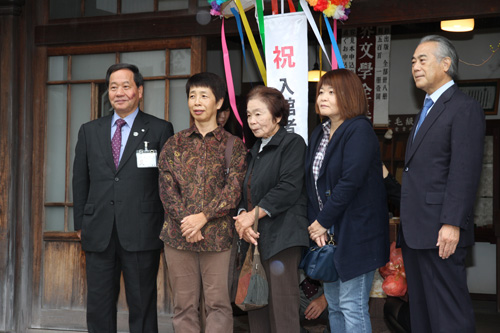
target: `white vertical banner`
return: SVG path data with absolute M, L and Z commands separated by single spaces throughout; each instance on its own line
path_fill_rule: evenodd
M 288 132 L 296 133 L 302 136 L 307 144 L 308 134 L 308 51 L 307 26 L 307 18 L 303 12 L 264 16 L 266 46 L 265 54 L 267 75 L 267 86 L 276 88 L 281 91 L 290 106 L 290 113 L 287 128 Z
M 389 67 L 390 55 L 391 33 L 391 26 L 377 26 L 376 41 L 375 75 L 374 87 L 375 91 L 374 98 L 374 117 L 373 122 L 375 126 L 387 126 L 389 122 Z

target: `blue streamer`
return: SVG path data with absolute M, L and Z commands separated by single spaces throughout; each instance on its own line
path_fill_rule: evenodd
M 242 49 L 245 65 L 245 67 L 247 63 L 246 59 L 246 55 L 244 41 L 244 37 L 242 27 L 241 19 L 239 14 L 236 8 L 233 7 L 232 6 L 231 11 L 235 17 L 237 24 L 238 32 L 239 32 Z
M 339 49 L 330 24 L 325 14 L 323 14 L 324 19 L 326 24 L 329 36 L 334 49 L 335 54 L 338 66 L 338 68 L 345 68 Z
M 236 8 L 232 7 L 231 6 L 231 11 L 236 19 L 238 31 L 239 32 L 243 55 L 245 67 L 246 72 L 249 73 L 248 65 L 247 64 L 245 46 L 244 42 L 244 38 L 241 20 L 240 16 Z M 253 87 L 253 84 L 250 85 Z

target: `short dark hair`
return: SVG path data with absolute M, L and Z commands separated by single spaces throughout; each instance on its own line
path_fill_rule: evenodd
M 144 80 L 142 75 L 139 71 L 138 67 L 132 64 L 123 63 L 119 63 L 117 64 L 111 65 L 108 69 L 106 75 L 106 87 L 109 88 L 109 83 L 111 74 L 119 70 L 123 69 L 127 69 L 133 72 L 134 76 L 134 81 L 137 87 L 138 88 L 144 85 Z
M 430 42 L 437 42 L 438 46 L 434 55 L 438 59 L 439 63 L 443 58 L 448 57 L 451 59 L 451 63 L 447 73 L 452 79 L 456 80 L 458 76 L 458 69 L 459 61 L 458 54 L 454 46 L 448 38 L 438 35 L 429 35 L 424 37 L 420 40 L 419 45 L 423 43 Z
M 247 102 L 252 99 L 258 99 L 264 103 L 267 107 L 272 115 L 274 120 L 281 117 L 279 124 L 284 127 L 288 124 L 289 110 L 289 103 L 285 99 L 282 93 L 278 90 L 274 88 L 260 85 L 255 87 L 248 93 L 247 98 Z
M 215 97 L 217 102 L 222 99 L 226 96 L 226 83 L 221 77 L 216 74 L 209 72 L 204 72 L 195 74 L 189 78 L 186 84 L 186 96 L 189 97 L 189 93 L 192 87 L 205 87 L 210 88 Z
M 361 115 L 367 115 L 368 103 L 362 83 L 358 76 L 353 72 L 347 69 L 338 69 L 336 70 L 329 71 L 322 76 L 317 86 L 315 106 L 316 113 L 320 114 L 317 101 L 321 88 L 325 85 L 331 86 L 335 92 L 337 104 L 342 119 L 349 119 Z

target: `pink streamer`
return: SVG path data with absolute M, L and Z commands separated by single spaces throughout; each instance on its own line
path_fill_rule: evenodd
M 332 45 L 332 70 L 338 69 L 338 63 L 335 54 L 333 44 Z M 337 40 L 337 20 L 335 19 L 333 19 L 334 25 L 334 36 L 336 42 Z
M 229 55 L 225 35 L 224 22 L 224 18 L 222 18 L 221 38 L 221 42 L 223 51 L 223 58 L 226 77 L 227 88 L 231 107 L 234 115 L 242 128 L 243 128 L 243 124 L 236 106 L 236 102 L 234 88 L 233 80 L 231 71 Z M 245 139 L 243 136 L 243 140 L 245 143 Z

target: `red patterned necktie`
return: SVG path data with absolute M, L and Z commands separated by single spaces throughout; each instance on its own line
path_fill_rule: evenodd
M 122 139 L 121 130 L 122 126 L 126 124 L 126 122 L 122 119 L 117 119 L 115 123 L 116 125 L 116 129 L 111 141 L 112 151 L 115 167 L 118 168 L 120 156 L 121 140 Z

